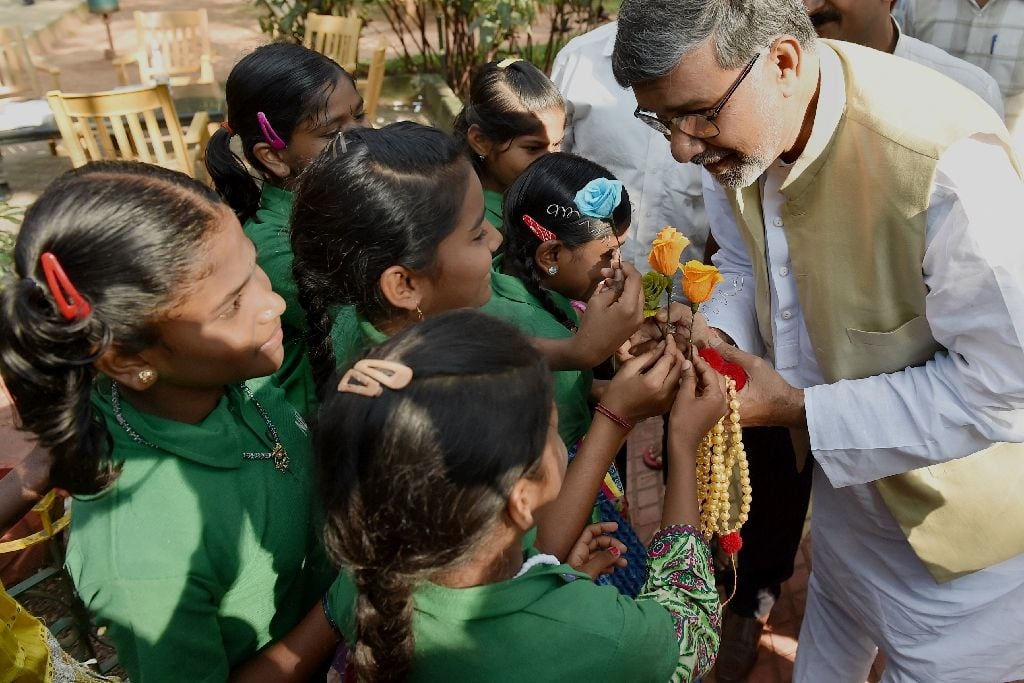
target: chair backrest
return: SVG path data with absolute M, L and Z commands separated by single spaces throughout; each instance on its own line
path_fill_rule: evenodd
M 210 83 L 214 82 L 207 10 L 200 9 L 175 11 L 133 12 L 138 41 L 137 58 L 142 83 L 167 82 L 174 86 L 190 83 Z
M 47 95 L 56 122 L 74 167 L 79 167 L 91 161 L 105 159 L 137 160 L 181 171 L 194 178 L 194 168 L 175 107 L 166 83 L 130 91 L 112 91 L 88 94 L 70 94 L 52 91 Z
M 25 41 L 20 30 L 17 26 L 5 26 L 0 28 L 0 98 L 22 97 L 29 98 L 39 97 L 40 91 L 37 74 L 30 58 Z
M 311 13 L 306 15 L 305 31 L 303 39 L 304 46 L 330 57 L 350 73 L 355 73 L 357 62 L 359 36 L 363 22 L 357 15 L 339 16 Z
M 379 103 L 385 74 L 386 49 L 383 45 L 374 50 L 372 54 L 367 77 L 362 95 L 364 99 L 364 112 L 370 121 L 374 120 Z

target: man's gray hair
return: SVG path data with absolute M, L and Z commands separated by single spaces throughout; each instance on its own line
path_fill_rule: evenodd
M 812 49 L 816 35 L 802 0 L 625 0 L 619 12 L 617 33 L 613 56 L 613 70 L 616 79 L 623 88 L 658 79 L 673 71 L 684 56 L 711 39 L 717 63 L 724 69 L 737 69 L 780 36 L 786 34 L 795 36 L 804 47 Z

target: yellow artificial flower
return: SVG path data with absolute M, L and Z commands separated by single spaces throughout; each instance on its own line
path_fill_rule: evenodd
M 680 260 L 683 250 L 689 245 L 690 241 L 673 227 L 665 226 L 657 235 L 652 244 L 649 256 L 649 263 L 652 269 L 671 278 L 677 270 L 682 267 Z
M 724 278 L 716 267 L 712 265 L 706 265 L 696 260 L 691 260 L 682 266 L 683 274 L 683 288 L 685 296 L 693 304 L 699 304 L 709 300 L 715 288 Z

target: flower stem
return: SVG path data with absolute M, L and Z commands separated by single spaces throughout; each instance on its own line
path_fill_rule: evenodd
M 674 280 L 673 276 L 669 276 L 668 283 L 666 290 L 667 303 L 666 308 L 666 320 L 665 327 L 663 330 L 663 338 L 667 340 L 668 333 L 668 329 L 671 324 L 670 315 L 671 317 L 671 308 Z
M 692 315 L 691 316 L 691 322 L 689 328 L 689 334 L 688 343 L 692 348 L 693 333 L 695 318 L 698 312 L 699 308 L 699 303 L 691 303 L 690 306 Z

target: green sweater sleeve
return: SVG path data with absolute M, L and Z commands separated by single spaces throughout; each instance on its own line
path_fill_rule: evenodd
M 660 530 L 655 534 L 648 548 L 648 579 L 636 602 L 653 601 L 663 606 L 671 616 L 678 645 L 678 660 L 671 680 L 689 682 L 706 673 L 712 666 L 719 646 L 721 623 L 721 606 L 718 593 L 715 587 L 713 564 L 710 549 L 694 528 L 689 526 L 671 526 Z

